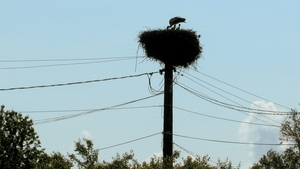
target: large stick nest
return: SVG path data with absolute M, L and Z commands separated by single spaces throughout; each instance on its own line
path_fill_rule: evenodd
M 149 30 L 139 33 L 139 43 L 143 48 L 145 52 L 147 57 L 153 60 L 161 62 L 165 64 L 170 64 L 175 67 L 182 67 L 186 68 L 190 66 L 195 64 L 196 60 L 200 58 L 202 52 L 202 48 L 199 41 L 200 35 L 197 35 L 195 31 L 182 29 L 178 30 L 156 29 L 158 30 Z

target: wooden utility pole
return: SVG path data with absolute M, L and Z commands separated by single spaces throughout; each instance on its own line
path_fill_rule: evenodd
M 170 27 L 169 25 L 166 29 L 149 30 L 142 32 L 139 36 L 139 43 L 144 49 L 148 58 L 152 60 L 159 61 L 160 63 L 164 63 L 165 67 L 161 72 L 164 71 L 164 78 L 165 82 L 164 87 L 164 113 L 163 136 L 163 157 L 164 169 L 172 168 L 173 164 L 173 158 L 172 160 L 173 150 L 173 70 L 178 67 L 181 68 L 187 68 L 195 63 L 197 59 L 201 57 L 202 48 L 199 41 L 200 35 L 197 35 L 196 32 L 190 29 L 180 29 L 180 25 L 176 26 L 179 22 L 184 22 L 185 18 L 178 17 L 174 17 L 169 20 Z
M 173 153 L 173 66 L 170 64 L 165 64 L 165 74 L 164 78 L 165 82 L 164 87 L 164 115 L 163 134 L 163 155 L 164 159 L 167 157 L 171 157 Z M 170 168 L 166 166 L 168 166 L 172 165 L 172 161 L 164 161 L 165 168 Z

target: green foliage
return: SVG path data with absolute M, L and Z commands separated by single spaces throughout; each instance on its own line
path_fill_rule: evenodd
M 75 141 L 75 150 L 76 154 L 70 154 L 66 157 L 59 152 L 55 152 L 49 155 L 45 153 L 40 144 L 39 138 L 33 128 L 33 121 L 28 116 L 24 117 L 19 113 L 12 111 L 4 111 L 4 107 L 2 105 L 0 115 L 0 169 L 28 169 L 26 168 L 34 169 L 72 169 L 73 163 L 77 163 L 78 169 L 156 169 L 229 169 L 233 169 L 231 162 L 227 160 L 224 162 L 219 161 L 216 166 L 209 165 L 209 156 L 202 157 L 197 156 L 193 158 L 189 156 L 181 162 L 176 162 L 180 156 L 180 151 L 174 151 L 173 155 L 164 159 L 161 157 L 153 156 L 148 164 L 146 161 L 140 164 L 134 157 L 133 151 L 121 155 L 117 154 L 116 157 L 113 157 L 111 162 L 104 161 L 100 164 L 98 160 L 99 149 L 94 149 L 92 140 L 86 139 Z
M 49 155 L 45 153 L 43 155 L 43 160 L 39 161 L 39 163 L 37 168 L 42 169 L 71 169 L 71 168 L 73 165 L 71 161 L 65 157 L 60 153 L 58 152 L 56 152 L 50 155 Z
M 72 165 L 73 166 L 72 162 L 61 154 L 61 153 L 58 152 L 53 154 L 50 157 L 50 164 L 53 169 L 71 169 Z
M 218 168 L 219 169 L 239 169 L 240 167 L 240 163 L 237 167 L 233 167 L 232 165 L 232 162 L 228 160 L 228 158 L 223 162 L 219 160 L 221 159 L 219 159 L 217 164 Z
M 24 117 L 21 114 L 14 111 L 4 111 L 4 106 L 1 106 L 0 119 L 0 169 L 10 169 L 35 168 L 40 160 L 42 160 L 42 155 L 44 150 L 41 148 L 39 138 L 36 133 L 33 127 L 33 122 L 28 116 Z
M 299 153 L 300 147 L 300 118 L 299 114 L 296 110 L 292 110 L 291 115 L 290 115 L 286 118 L 281 126 L 281 131 L 280 129 L 281 135 L 280 140 L 282 141 L 286 141 L 294 143 L 294 146 L 288 148 L 281 153 L 277 152 L 273 150 L 272 149 L 267 152 L 267 154 L 262 156 L 258 162 L 253 164 L 252 169 L 258 169 L 262 168 L 269 169 L 278 168 L 293 169 L 300 168 L 300 151 Z
M 197 157 L 194 160 L 193 158 L 188 156 L 187 159 L 183 159 L 183 163 L 177 162 L 176 161 L 180 156 L 180 152 L 178 151 L 174 151 L 173 155 L 164 160 L 162 159 L 164 158 L 155 156 L 151 157 L 150 162 L 148 163 L 144 161 L 142 164 L 139 164 L 135 158 L 134 160 L 134 155 L 132 151 L 130 153 L 126 153 L 121 156 L 118 153 L 116 157 L 114 157 L 112 162 L 107 162 L 103 161 L 97 168 L 98 169 L 115 169 L 119 168 L 126 169 L 163 169 L 167 168 L 178 169 L 215 169 L 217 168 L 211 166 L 208 164 L 209 158 L 208 156 L 204 156 L 203 158 Z M 173 163 L 174 165 L 173 167 L 167 166 L 164 165 L 164 161 L 168 163 L 169 162 Z
M 83 139 L 86 145 L 83 144 L 80 139 L 76 142 L 75 143 L 75 152 L 77 152 L 77 155 L 73 154 L 70 154 L 68 155 L 71 161 L 77 163 L 79 169 L 94 169 L 96 166 L 98 162 L 98 155 L 99 151 L 98 149 L 94 150 L 92 141 L 88 139 Z M 77 157 L 79 156 L 80 158 Z
M 295 111 L 297 110 L 292 110 L 291 115 L 290 115 L 285 119 L 283 124 L 281 126 L 281 131 L 280 129 L 281 135 L 280 140 L 284 141 L 288 141 L 293 143 L 295 144 L 294 148 L 300 158 L 300 155 L 300 119 L 299 112 Z
M 203 157 L 197 156 L 193 158 L 189 156 L 181 162 L 176 162 L 180 156 L 180 151 L 174 151 L 173 155 L 165 159 L 155 156 L 151 157 L 150 162 L 144 162 L 140 164 L 134 157 L 133 151 L 130 151 L 130 153 L 125 153 L 121 155 L 117 153 L 116 157 L 113 157 L 111 162 L 103 161 L 102 163 L 98 162 L 98 154 L 99 150 L 97 148 L 94 151 L 92 141 L 87 139 L 83 139 L 85 144 L 82 143 L 80 139 L 75 142 L 75 151 L 77 155 L 73 154 L 68 154 L 70 160 L 78 164 L 78 169 L 167 169 L 226 169 L 234 169 L 231 163 L 227 158 L 225 162 L 218 161 L 217 166 L 213 166 L 209 164 L 210 157 L 206 156 Z M 165 164 L 173 164 L 173 166 L 169 166 Z M 239 165 L 238 167 L 235 169 L 239 169 Z
M 268 169 L 275 168 L 285 168 L 284 159 L 283 160 L 282 155 L 272 149 L 267 152 L 267 155 L 263 155 L 259 161 L 259 162 L 253 165 L 252 169 L 257 169 L 264 168 Z
M 104 162 L 97 165 L 96 169 L 115 169 L 119 168 L 126 169 L 138 169 L 142 166 L 136 161 L 138 160 L 134 159 L 134 155 L 132 151 L 129 153 L 124 153 L 121 157 L 118 153 L 116 157 L 112 158 L 113 159 L 112 162 L 110 162 L 102 161 Z
M 183 159 L 183 164 L 175 164 L 174 168 L 183 169 L 217 169 L 209 164 L 208 163 L 210 158 L 207 155 L 201 158 L 200 156 L 196 156 L 194 159 L 190 156 L 186 156 L 188 157 L 185 159 Z

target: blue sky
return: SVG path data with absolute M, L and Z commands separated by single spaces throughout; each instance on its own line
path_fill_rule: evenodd
M 203 58 L 198 60 L 196 69 L 179 70 L 178 82 L 216 100 L 244 107 L 283 111 L 288 111 L 288 108 L 299 108 L 299 74 L 300 14 L 298 1 L 275 2 L 267 1 L 254 1 L 248 2 L 232 1 L 228 2 L 194 1 L 189 2 L 177 1 L 152 2 L 133 1 L 1 1 L 0 6 L 0 74 L 1 80 L 0 89 L 28 86 L 46 85 L 118 77 L 154 72 L 161 69 L 162 65 L 144 58 L 143 48 L 139 48 L 138 35 L 141 31 L 166 27 L 170 18 L 177 16 L 185 17 L 187 22 L 180 26 L 184 29 L 192 29 L 201 35 L 200 42 L 203 47 Z M 127 109 L 119 109 L 100 111 L 64 120 L 34 126 L 47 152 L 58 151 L 63 153 L 72 152 L 75 139 L 87 137 L 93 140 L 96 148 L 103 148 L 157 133 L 162 131 L 162 114 L 163 94 L 141 101 L 127 105 Z M 0 104 L 4 104 L 8 110 L 13 109 L 31 117 L 34 121 L 85 112 L 112 106 L 153 95 L 149 91 L 149 78 L 145 76 L 69 86 L 16 90 L 0 91 Z M 217 140 L 243 142 L 278 143 L 279 132 L 278 128 L 239 123 L 212 118 L 174 108 L 174 134 Z M 212 161 L 223 160 L 228 157 L 236 166 L 240 161 L 243 168 L 247 168 L 269 149 L 283 150 L 277 146 L 256 146 L 220 143 L 216 142 L 190 139 L 174 136 L 175 143 L 201 156 L 208 154 Z M 174 106 L 198 113 L 234 120 L 277 125 L 285 117 L 276 115 L 267 115 L 269 119 L 253 113 L 244 113 L 218 106 L 193 95 L 176 84 L 174 90 Z M 117 152 L 122 153 L 133 150 L 140 162 L 149 158 L 153 153 L 160 154 L 162 150 L 162 136 L 158 135 L 134 142 L 100 151 L 99 160 L 110 160 Z M 151 78 L 151 86 L 159 91 L 163 84 L 163 75 L 153 74 Z M 55 110 L 86 110 L 75 112 L 43 112 Z M 183 157 L 189 154 L 178 147 L 173 148 L 181 151 Z M 226 83 L 248 92 L 244 92 L 225 84 Z M 60 59 L 74 59 L 65 61 L 56 61 Z M 115 61 L 103 59 L 111 58 Z M 119 57 L 125 57 L 124 61 Z M 257 119 L 265 119 L 263 122 Z M 97 60 L 86 60 L 93 58 Z

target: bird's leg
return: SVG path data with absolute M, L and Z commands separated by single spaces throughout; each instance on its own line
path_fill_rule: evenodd
M 176 24 L 174 24 L 172 28 L 172 30 L 175 30 L 176 26 Z
M 173 30 L 175 25 L 170 25 L 168 26 L 167 27 L 167 31 L 169 29 Z
M 180 30 L 180 26 L 182 25 L 178 24 L 178 28 L 177 26 L 176 30 Z

